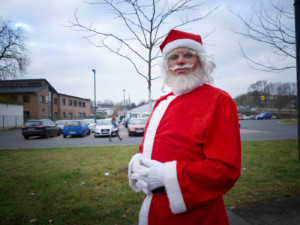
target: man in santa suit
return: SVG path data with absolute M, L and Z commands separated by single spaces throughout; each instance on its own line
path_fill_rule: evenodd
M 215 63 L 205 53 L 201 37 L 197 35 L 176 30 L 171 30 L 160 47 L 163 55 L 163 61 L 162 65 L 164 85 L 168 85 L 172 90 L 172 92 L 158 99 L 149 118 L 145 130 L 145 134 L 139 152 L 130 159 L 128 171 L 129 183 L 134 191 L 144 191 L 146 195 L 139 214 L 139 225 L 161 225 L 229 225 L 222 195 L 231 189 L 240 176 L 241 156 L 241 147 L 237 109 L 235 103 L 227 93 L 210 85 L 213 80 L 211 75 L 215 67 Z

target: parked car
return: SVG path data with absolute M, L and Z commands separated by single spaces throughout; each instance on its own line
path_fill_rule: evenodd
M 92 133 L 94 132 L 94 129 L 96 125 L 94 121 L 94 119 L 83 119 L 83 121 L 87 124 L 89 128 Z
M 107 119 L 100 119 L 95 122 L 97 122 L 95 128 L 94 133 L 94 137 L 109 136 L 112 131 L 112 136 L 116 136 L 116 134 L 113 130 L 113 126 L 111 120 L 111 118 Z
M 271 113 L 267 112 L 263 112 L 265 113 L 262 113 L 256 116 L 256 119 L 272 119 L 272 117 L 273 117 Z
M 238 114 L 238 119 L 241 120 L 246 120 L 250 119 L 249 116 L 244 115 L 242 114 Z
M 91 132 L 89 128 L 86 123 L 82 120 L 68 120 L 65 124 L 63 130 L 63 136 L 65 139 L 68 135 L 73 136 L 80 136 L 89 135 Z
M 252 120 L 256 119 L 257 115 L 251 115 L 250 114 L 249 119 Z
M 60 128 L 61 134 L 63 133 L 63 129 L 64 125 L 67 120 L 58 120 L 54 122 L 56 123 L 55 124 Z
M 58 136 L 61 134 L 60 129 L 52 120 L 48 119 L 42 119 L 40 120 L 28 120 L 22 128 L 22 134 L 25 139 L 27 139 L 32 136 L 38 136 L 48 138 L 51 136 Z
M 147 121 L 147 119 L 143 118 L 131 118 L 128 123 L 128 128 L 127 126 L 128 134 L 129 136 L 138 135 L 144 135 L 145 126 Z

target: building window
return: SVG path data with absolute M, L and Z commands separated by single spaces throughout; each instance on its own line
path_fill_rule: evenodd
M 56 112 L 54 112 L 54 119 L 57 119 L 58 117 L 58 113 Z
M 81 116 L 81 112 L 78 112 L 78 118 L 81 119 L 82 117 Z
M 57 98 L 54 98 L 54 103 L 56 106 L 58 102 Z
M 17 95 L 13 95 L 9 97 L 11 98 L 9 99 L 15 100 L 13 101 L 17 101 Z
M 68 113 L 68 118 L 71 119 L 72 119 L 72 113 Z
M 72 100 L 68 100 L 68 106 L 72 106 Z
M 75 100 L 74 99 L 73 103 L 76 108 L 77 106 L 77 101 Z
M 29 95 L 23 95 L 23 103 L 29 103 Z
M 49 91 L 48 94 L 47 99 L 48 97 L 47 101 L 48 99 L 47 103 L 50 102 L 51 104 L 52 100 L 52 92 Z
M 86 116 L 86 114 L 84 113 L 82 113 L 82 117 L 85 118 Z
M 81 107 L 81 101 L 79 101 L 78 104 L 79 107 Z
M 65 107 L 66 103 L 66 99 L 64 97 L 62 100 L 62 103 Z
M 66 114 L 67 113 L 63 112 L 62 117 L 63 119 L 66 118 Z
M 22 112 L 24 113 L 24 120 L 26 120 L 30 119 L 30 111 L 26 111 Z
M 39 96 L 39 99 L 40 103 L 44 103 L 45 99 L 44 96 Z
M 85 109 L 85 102 L 82 103 L 82 104 Z

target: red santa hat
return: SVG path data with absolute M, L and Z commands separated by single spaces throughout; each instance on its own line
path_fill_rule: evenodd
M 205 53 L 205 50 L 203 46 L 202 40 L 200 35 L 197 35 L 173 29 L 169 33 L 163 42 L 160 46 L 160 48 L 163 54 L 163 56 L 165 56 L 169 53 L 176 48 L 180 47 L 184 47 L 189 48 L 194 50 L 198 53 Z

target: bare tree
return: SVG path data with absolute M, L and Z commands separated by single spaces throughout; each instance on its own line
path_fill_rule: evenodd
M 241 15 L 240 13 L 229 10 L 242 22 L 244 29 L 241 31 L 237 31 L 232 28 L 232 31 L 248 39 L 250 39 L 263 44 L 271 48 L 271 53 L 275 54 L 278 58 L 267 57 L 263 60 L 258 58 L 250 58 L 246 51 L 242 45 L 239 46 L 243 55 L 248 61 L 252 67 L 258 70 L 269 72 L 281 72 L 288 69 L 296 68 L 296 63 L 290 62 L 283 64 L 281 62 L 291 59 L 296 59 L 295 31 L 294 22 L 294 16 L 292 4 L 291 7 L 285 7 L 281 5 L 279 0 L 277 3 L 270 1 L 270 8 L 264 8 L 262 4 L 259 11 L 253 9 L 251 16 Z M 268 1 L 264 1 L 265 4 Z
M 104 6 L 110 8 L 111 12 L 119 21 L 128 32 L 116 31 L 112 33 L 97 29 L 93 24 L 87 25 L 82 24 L 75 12 L 75 21 L 69 23 L 72 28 L 78 31 L 87 32 L 86 38 L 89 42 L 98 47 L 104 47 L 113 53 L 128 60 L 131 63 L 138 75 L 142 76 L 147 81 L 148 89 L 148 98 L 151 110 L 152 109 L 151 90 L 152 81 L 160 76 L 151 74 L 155 65 L 154 61 L 159 58 L 159 50 L 158 45 L 162 42 L 164 38 L 171 29 L 182 27 L 188 24 L 202 20 L 209 16 L 216 9 L 196 11 L 203 3 L 191 0 L 175 0 L 171 1 L 165 0 L 154 0 L 150 1 L 134 0 L 97 0 L 89 4 Z M 95 37 L 100 39 L 95 40 Z
M 2 80 L 11 78 L 15 78 L 25 72 L 29 64 L 29 52 L 26 46 L 26 34 L 24 30 L 20 27 L 13 28 L 10 21 L 0 19 L 0 80 Z

